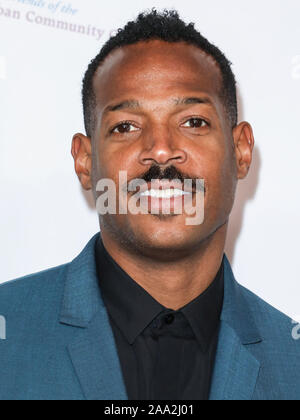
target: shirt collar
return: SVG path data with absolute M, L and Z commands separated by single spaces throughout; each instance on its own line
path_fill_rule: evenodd
M 102 296 L 105 304 L 110 315 L 129 343 L 132 345 L 136 338 L 161 312 L 165 311 L 172 312 L 154 299 L 150 294 L 137 283 L 118 265 L 105 248 L 100 234 L 96 244 L 96 259 L 99 282 Z M 224 287 L 224 258 L 220 269 L 214 281 L 206 291 L 191 302 L 176 312 L 181 311 L 185 316 L 189 322 L 200 345 L 203 350 L 207 348 L 218 327 L 223 303 Z

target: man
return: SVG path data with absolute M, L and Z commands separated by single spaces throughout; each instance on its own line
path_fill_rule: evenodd
M 80 255 L 70 263 L 5 284 L 0 289 L 0 310 L 6 320 L 7 338 L 0 341 L 0 399 L 80 399 L 237 400 L 299 399 L 300 395 L 300 346 L 292 336 L 293 323 L 289 319 L 237 283 L 224 250 L 229 217 L 233 206 L 237 182 L 247 176 L 251 164 L 254 141 L 251 125 L 246 122 L 238 123 L 235 78 L 224 54 L 199 34 L 192 24 L 186 26 L 175 11 L 153 11 L 141 15 L 110 39 L 89 66 L 83 82 L 83 100 L 86 134 L 76 134 L 71 143 L 77 176 L 85 190 L 92 189 L 99 214 L 101 233 L 92 238 Z M 101 180 L 111 180 L 121 194 L 116 196 L 118 206 L 125 196 L 129 201 L 138 190 L 130 189 L 131 180 L 144 180 L 138 196 L 143 212 L 103 212 Z M 184 198 L 204 209 L 202 222 L 187 223 L 188 211 L 177 211 Z M 192 181 L 190 190 L 184 190 L 183 185 L 188 179 Z M 126 172 L 128 182 L 119 181 L 121 172 Z M 175 181 L 175 188 L 166 188 L 166 182 Z

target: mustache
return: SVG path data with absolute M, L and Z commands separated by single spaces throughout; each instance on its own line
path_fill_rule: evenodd
M 130 190 L 128 188 L 130 183 L 137 179 L 141 179 L 147 183 L 151 183 L 152 180 L 167 180 L 172 181 L 179 180 L 183 185 L 185 180 L 191 181 L 192 187 L 195 192 L 199 191 L 199 185 L 196 180 L 200 178 L 194 178 L 188 174 L 180 171 L 173 165 L 170 166 L 164 169 L 157 165 L 153 164 L 145 173 L 138 177 L 128 182 L 128 185 L 124 186 L 124 191 L 127 192 Z M 205 185 L 200 190 L 206 192 Z

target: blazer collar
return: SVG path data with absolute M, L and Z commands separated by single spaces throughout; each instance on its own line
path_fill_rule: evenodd
M 92 238 L 80 254 L 69 264 L 66 276 L 64 292 L 60 315 L 60 323 L 83 328 L 87 327 L 91 320 L 101 308 L 105 308 L 97 278 L 97 273 L 95 251 L 95 245 L 100 233 L 96 233 Z
M 224 268 L 224 276 L 225 284 L 223 310 L 222 311 L 219 338 L 211 387 L 210 400 L 252 400 L 258 379 L 261 366 L 260 362 L 254 355 L 250 348 L 263 341 L 246 298 L 247 291 L 236 282 L 229 261 L 225 255 Z
M 82 252 L 68 266 L 60 315 L 60 322 L 69 326 L 78 327 L 67 347 L 68 353 L 82 389 L 84 395 L 87 400 L 124 400 L 128 398 L 113 334 L 98 284 L 95 254 L 95 245 L 99 234 L 98 232 L 88 243 Z
M 98 232 L 88 243 L 82 252 L 68 265 L 60 314 L 60 323 L 80 328 L 78 332 L 68 346 L 68 351 L 85 396 L 88 400 L 119 399 L 128 399 L 112 331 L 98 283 L 95 252 L 96 242 L 100 234 Z M 226 255 L 224 255 L 224 301 L 221 316 L 221 325 L 210 399 L 215 400 L 238 399 L 252 399 L 260 368 L 260 364 L 249 350 L 249 346 L 261 342 L 262 338 L 256 325 L 247 301 L 245 289 L 236 282 Z
M 224 255 L 224 298 L 223 307 L 221 315 L 221 321 L 225 322 L 230 325 L 240 339 L 241 343 L 245 345 L 250 344 L 254 344 L 262 341 L 262 338 L 253 316 L 245 295 L 247 292 L 235 279 L 231 266 L 226 255 Z
M 86 328 L 93 317 L 99 309 L 104 308 L 104 304 L 98 282 L 96 265 L 95 246 L 100 233 L 96 233 L 92 238 L 80 254 L 69 264 L 66 277 L 65 285 L 60 317 L 60 322 L 69 325 Z M 221 320 L 229 324 L 235 331 L 243 344 L 250 344 L 260 342 L 262 339 L 244 295 L 245 291 L 237 282 L 232 271 L 231 266 L 226 255 L 224 255 L 224 301 L 221 316 Z

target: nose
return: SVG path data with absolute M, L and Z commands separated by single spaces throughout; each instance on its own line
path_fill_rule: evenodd
M 181 148 L 179 143 L 180 139 L 176 139 L 171 135 L 170 130 L 166 127 L 161 126 L 157 128 L 153 128 L 149 134 L 144 137 L 142 144 L 142 150 L 139 156 L 140 163 L 144 165 L 148 165 L 157 164 L 163 166 L 177 163 L 178 164 L 186 162 L 187 158 L 187 154 L 185 150 Z

